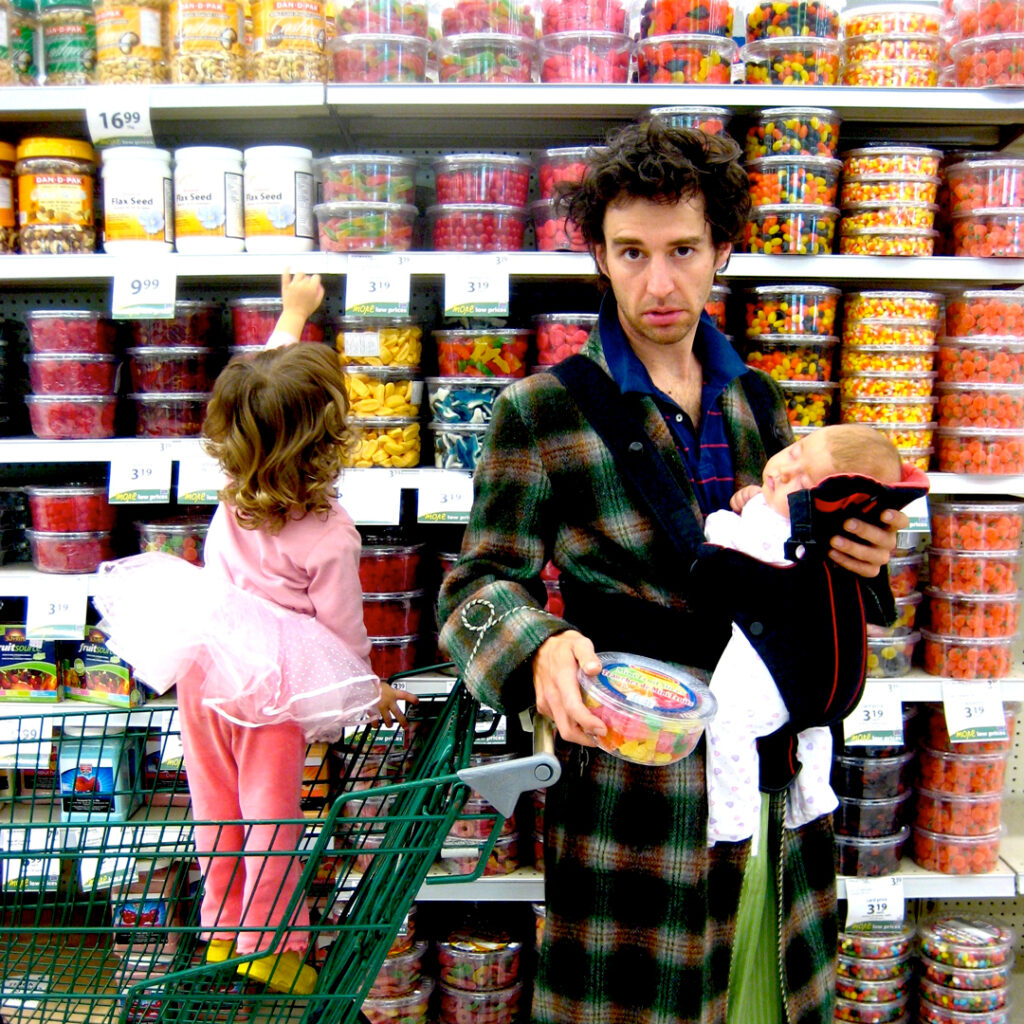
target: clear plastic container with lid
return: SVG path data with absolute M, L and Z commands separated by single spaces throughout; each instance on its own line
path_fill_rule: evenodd
M 439 977 L 443 983 L 457 989 L 472 991 L 503 989 L 520 979 L 522 944 L 501 933 L 489 934 L 478 934 L 468 931 L 458 931 L 437 942 Z
M 627 83 L 631 71 L 633 43 L 627 35 L 608 32 L 591 31 L 559 33 L 545 36 L 540 40 L 539 49 L 541 63 L 540 80 L 546 83 L 587 82 L 594 83 Z
M 969 918 L 946 916 L 931 919 L 921 923 L 918 932 L 921 954 L 937 963 L 962 969 L 973 968 L 987 969 L 1012 963 L 1015 934 L 1012 929 L 1002 922 L 986 918 Z
M 812 155 L 832 158 L 836 156 L 841 120 L 839 113 L 827 108 L 805 107 L 767 107 L 756 113 L 756 119 L 747 130 L 745 141 L 745 155 L 747 160 L 776 155 Z
M 672 33 L 695 33 L 712 34 L 728 37 L 733 37 L 734 7 L 731 0 L 710 0 L 697 4 L 680 4 L 672 0 L 648 0 L 636 6 L 641 7 L 640 33 L 642 39 Z
M 326 37 L 326 21 L 323 0 L 305 0 L 301 5 L 289 0 L 251 0 L 253 34 L 252 51 L 250 55 L 250 67 L 252 79 L 257 82 L 325 82 L 327 78 Z
M 422 352 L 422 327 L 409 318 L 385 318 L 352 316 L 336 320 L 334 324 L 334 343 L 342 365 L 395 366 L 420 366 Z
M 334 7 L 338 35 L 357 33 L 385 33 L 426 38 L 428 34 L 428 5 L 426 0 L 408 0 L 398 3 L 387 0 L 337 0 Z
M 687 105 L 685 106 L 667 106 L 651 108 L 649 112 L 651 119 L 657 119 L 671 127 L 684 128 L 695 128 L 711 134 L 724 134 L 732 119 L 733 111 L 728 108 L 713 106 Z
M 363 83 L 422 82 L 426 80 L 427 62 L 430 45 L 428 39 L 402 34 L 366 33 L 352 33 L 337 36 L 327 42 L 332 81 L 342 83 Z
M 16 158 L 15 146 L 5 142 L 0 142 L 0 254 L 16 252 L 17 239 L 14 198 L 14 170 Z
M 844 165 L 844 174 L 856 176 L 899 173 L 932 176 L 938 175 L 943 154 L 941 150 L 924 147 L 889 145 L 878 145 L 851 150 L 842 154 Z
M 509 0 L 499 3 L 481 3 L 477 0 L 440 0 L 440 19 L 442 36 L 448 37 L 466 34 L 501 34 L 518 35 L 533 41 L 539 33 L 535 12 L 537 5 L 530 0 Z
M 320 186 L 319 200 L 324 202 L 339 201 L 366 202 L 415 203 L 415 176 L 417 164 L 416 158 L 373 154 L 342 154 L 327 156 L 316 160 L 314 166 Z
M 102 84 L 128 85 L 165 82 L 168 78 L 167 51 L 169 40 L 169 0 L 94 0 L 96 25 L 96 60 L 98 81 Z
M 537 46 L 533 40 L 518 34 L 468 33 L 440 39 L 437 44 L 439 82 L 445 83 L 521 83 L 534 81 L 534 68 L 537 58 Z
M 39 0 L 39 21 L 41 29 L 44 73 L 44 84 L 78 86 L 96 83 L 96 26 L 92 0 Z
M 335 202 L 316 203 L 314 210 L 318 226 L 319 248 L 322 252 L 407 251 L 412 247 L 413 233 L 417 216 L 417 208 L 412 204 L 372 202 Z
M 245 247 L 248 252 L 271 253 L 287 253 L 311 251 L 315 247 L 316 225 L 313 213 L 314 197 L 312 151 L 303 147 L 285 146 L 260 146 L 247 148 L 243 153 Z
M 478 153 L 458 153 L 448 155 L 434 161 L 432 165 L 435 175 L 435 194 L 438 203 L 486 203 L 522 207 L 527 205 L 531 168 L 530 161 L 519 157 L 502 154 Z
M 88 142 L 66 138 L 33 137 L 22 139 L 16 149 L 17 202 L 20 251 L 24 254 L 92 253 L 95 249 L 94 194 L 95 187 L 96 153 Z
M 429 424 L 434 440 L 434 464 L 436 468 L 474 470 L 482 447 L 488 424 L 481 422 L 440 422 L 434 421 Z
M 243 81 L 245 68 L 246 23 L 244 5 L 236 0 L 204 0 L 203 4 L 189 0 L 170 0 L 169 50 L 171 82 L 193 84 Z
M 200 146 L 179 148 L 174 153 L 174 213 L 176 250 L 183 253 L 241 253 L 245 246 L 245 224 L 243 210 L 243 153 L 232 148 Z
M 33 530 L 48 532 L 93 532 L 113 530 L 116 523 L 116 509 L 109 503 L 106 486 L 70 485 L 64 486 L 29 485 L 26 489 Z
M 172 251 L 174 240 L 174 221 L 171 155 L 168 150 L 141 146 L 118 146 L 105 149 L 101 152 L 104 208 L 103 241 L 105 251 L 112 254 L 147 254 Z
M 710 34 L 675 34 L 642 39 L 636 45 L 637 81 L 642 84 L 697 83 L 729 84 L 732 66 L 739 48 L 731 38 Z

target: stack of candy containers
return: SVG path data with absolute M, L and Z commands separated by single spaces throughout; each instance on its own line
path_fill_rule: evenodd
M 420 653 L 420 632 L 427 603 L 424 586 L 426 572 L 423 557 L 423 544 L 371 543 L 363 543 L 360 558 L 359 575 L 363 598 L 364 621 L 371 644 L 370 661 L 374 672 L 383 680 L 397 672 L 410 670 L 418 664 Z
M 541 82 L 617 83 L 624 84 L 630 80 L 633 44 L 629 34 L 632 11 L 632 0 L 545 0 L 541 4 L 542 12 L 540 50 L 540 78 Z
M 956 40 L 950 49 L 954 83 L 959 87 L 1024 85 L 1024 0 L 944 0 L 943 7 L 952 14 L 950 38 Z
M 542 251 L 563 251 L 586 252 L 586 244 L 578 228 L 566 218 L 564 211 L 558 202 L 559 191 L 565 185 L 579 183 L 585 170 L 585 160 L 590 147 L 557 147 L 538 151 L 534 160 L 540 197 L 530 205 L 535 230 L 537 250 Z
M 1005 925 L 992 919 L 976 919 L 947 916 L 934 918 L 921 923 L 918 933 L 920 972 L 918 991 L 918 1021 L 924 1024 L 1009 1024 L 1015 1019 L 1011 991 L 1014 933 Z
M 428 12 L 426 0 L 405 0 L 401 3 L 378 3 L 371 0 L 338 0 L 334 5 L 337 34 L 327 45 L 332 80 L 336 82 L 374 83 L 393 82 L 426 82 L 428 50 Z
M 438 61 L 438 80 L 442 83 L 532 82 L 537 77 L 539 20 L 541 4 L 535 0 L 437 0 L 440 37 L 436 42 Z
M 423 971 L 429 946 L 428 940 L 416 938 L 416 907 L 413 903 L 362 1005 L 362 1012 L 371 1024 L 392 1024 L 397 1021 L 413 1024 L 425 1024 L 429 1019 L 428 1010 L 435 980 Z
M 471 1021 L 489 1024 L 513 1024 L 517 1020 L 522 989 L 520 964 L 523 944 L 502 933 L 469 928 L 453 931 L 446 939 L 437 941 L 437 953 L 440 995 L 440 1024 L 466 1024 Z
M 745 251 L 753 253 L 814 255 L 831 253 L 839 211 L 836 205 L 842 163 L 836 156 L 840 119 L 834 112 L 823 108 L 767 108 L 757 113 L 746 137 L 745 149 L 753 208 L 745 230 L 743 245 Z M 801 41 L 803 37 L 775 36 L 762 42 L 766 45 Z
M 950 296 L 946 311 L 946 333 L 940 340 L 937 357 L 939 408 L 939 428 L 937 432 L 937 469 L 945 472 L 979 474 L 1021 473 L 1024 469 L 1024 294 L 1009 291 L 965 290 Z
M 949 194 L 952 242 L 952 254 L 973 257 L 1024 257 L 1024 158 L 1001 158 L 985 155 L 950 165 L 945 170 Z
M 912 945 L 914 936 L 913 926 L 903 923 L 896 929 L 850 929 L 840 932 L 836 990 L 837 998 L 835 1017 L 837 1021 L 870 1021 L 874 1024 L 894 1024 L 907 1021 L 906 1013 L 913 979 Z
M 844 296 L 842 341 L 843 363 L 840 397 L 840 421 L 867 423 L 882 429 L 898 448 L 903 459 L 927 471 L 935 434 L 934 408 L 938 400 L 933 394 L 934 364 L 943 297 L 938 292 L 881 290 L 849 292 Z
M 843 154 L 843 181 L 857 184 L 843 191 L 839 249 L 840 254 L 869 255 L 933 255 L 938 234 L 934 227 L 937 210 L 936 196 L 942 152 L 925 147 L 890 145 L 854 149 Z
M 731 0 L 644 0 L 640 17 L 640 37 L 637 47 L 637 80 L 641 83 L 668 84 L 698 83 L 727 84 L 731 81 L 731 70 L 739 49 L 733 38 L 734 9 Z
M 834 85 L 839 83 L 840 53 L 838 7 L 826 0 L 786 0 L 782 3 L 771 0 L 756 0 L 749 9 L 746 25 L 746 44 L 739 55 L 745 66 L 746 83 L 774 85 Z
M 945 44 L 941 32 L 945 20 L 939 8 L 913 4 L 888 3 L 847 8 L 840 16 L 842 39 L 840 80 L 843 85 L 894 87 L 933 87 L 938 85 L 943 64 L 942 56 Z
M 31 549 L 33 563 L 38 570 L 49 573 L 78 573 L 95 571 L 101 561 L 114 557 L 112 535 L 116 522 L 115 508 L 108 503 L 106 486 L 70 485 L 46 486 L 31 485 L 27 487 L 28 503 L 32 526 L 26 533 Z

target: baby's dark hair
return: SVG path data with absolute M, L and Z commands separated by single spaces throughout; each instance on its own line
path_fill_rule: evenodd
M 867 424 L 835 424 L 825 428 L 829 455 L 837 473 L 854 473 L 867 476 L 886 484 L 898 483 L 902 478 L 902 462 L 898 449 L 884 433 Z
M 673 128 L 656 119 L 624 126 L 609 138 L 607 146 L 590 150 L 587 155 L 587 169 L 582 181 L 565 189 L 560 200 L 569 219 L 578 227 L 591 251 L 604 241 L 603 224 L 607 206 L 622 196 L 646 199 L 669 205 L 698 196 L 702 197 L 714 246 L 739 241 L 749 215 L 751 204 L 748 178 L 741 161 L 742 152 L 737 142 L 726 136 L 709 134 L 696 129 Z
M 215 382 L 203 426 L 203 449 L 218 462 L 229 480 L 219 497 L 231 506 L 239 525 L 248 529 L 265 528 L 273 535 L 290 519 L 298 519 L 311 512 L 327 515 L 346 450 L 353 442 L 346 423 L 348 404 L 338 357 L 329 347 L 314 343 L 297 343 L 247 356 L 239 354 L 230 361 Z

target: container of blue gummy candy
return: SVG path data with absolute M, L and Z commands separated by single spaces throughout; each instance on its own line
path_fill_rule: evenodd
M 434 437 L 434 463 L 437 468 L 474 470 L 484 437 L 488 428 L 488 423 L 449 423 L 433 421 L 429 425 Z
M 430 411 L 433 421 L 441 423 L 468 423 L 485 424 L 490 422 L 494 403 L 497 395 L 516 378 L 506 377 L 484 378 L 477 376 L 463 377 L 427 377 L 426 381 Z

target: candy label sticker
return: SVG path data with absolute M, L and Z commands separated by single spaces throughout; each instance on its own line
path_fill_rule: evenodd
M 27 595 L 26 622 L 26 637 L 30 640 L 81 640 L 85 632 L 88 598 L 86 578 L 68 575 L 62 577 L 58 585 L 42 582 L 32 588 Z
M 692 709 L 697 703 L 693 692 L 679 681 L 667 675 L 625 663 L 613 663 L 605 666 L 599 677 L 602 684 L 614 695 L 630 704 L 639 705 L 663 713 L 678 713 Z
M 479 316 L 507 316 L 509 308 L 509 277 L 507 256 L 491 254 L 477 254 L 472 256 L 451 258 L 453 265 L 445 272 L 444 285 L 444 317 Z
M 144 504 L 167 503 L 170 495 L 171 473 L 171 460 L 169 456 L 159 456 L 146 459 L 111 461 L 108 491 L 108 500 L 113 504 Z
M 951 743 L 990 741 L 1004 741 L 1008 738 L 1007 734 L 1001 684 L 999 680 L 943 680 L 942 693 L 947 730 Z
M 853 712 L 843 722 L 844 736 L 846 745 L 881 746 L 899 745 L 903 743 L 903 727 L 902 704 L 898 685 L 890 682 L 868 681 L 865 685 L 863 696 Z
M 893 924 L 904 921 L 905 905 L 903 878 L 896 876 L 888 876 L 880 878 L 865 878 L 849 877 L 845 879 L 847 907 L 846 928 L 856 924 L 869 923 L 875 925 L 888 923 Z
M 345 315 L 389 317 L 405 317 L 409 315 L 411 284 L 411 262 L 408 256 L 392 254 L 349 254 L 346 274 L 345 293 Z M 357 354 L 349 350 L 349 336 L 346 332 L 345 340 L 346 354 L 352 355 Z

